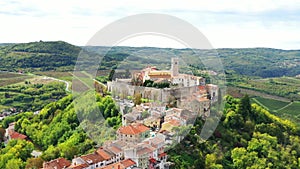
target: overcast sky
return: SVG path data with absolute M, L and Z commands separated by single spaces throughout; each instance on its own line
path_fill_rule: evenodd
M 202 0 L 185 1 L 181 0 L 118 0 L 26 0 L 0 0 L 0 43 L 30 42 L 42 40 L 49 41 L 62 40 L 77 45 L 85 45 L 88 41 L 95 33 L 106 25 L 124 17 L 135 14 L 146 13 L 160 13 L 172 15 L 184 20 L 196 26 L 208 39 L 215 48 L 226 48 L 231 47 L 235 48 L 246 47 L 266 47 L 286 49 L 300 49 L 300 0 L 251 0 L 247 1 L 227 0 L 216 0 L 212 1 Z M 143 36 L 130 39 L 119 45 L 142 46 L 177 47 L 183 47 L 179 43 L 169 39 L 158 37 Z

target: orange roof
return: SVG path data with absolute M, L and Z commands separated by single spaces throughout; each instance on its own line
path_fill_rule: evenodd
M 123 151 L 121 149 L 115 146 L 111 146 L 110 148 L 109 146 L 109 150 L 114 153 L 117 154 L 117 153 L 121 153 Z
M 162 157 L 167 155 L 167 153 L 162 153 L 158 155 L 158 158 Z
M 135 165 L 136 164 L 133 160 L 129 159 L 125 159 L 127 160 L 124 160 L 120 162 L 111 164 L 101 168 L 102 169 L 124 169 Z M 99 167 L 98 169 L 100 169 Z
M 43 164 L 43 169 L 63 169 L 71 165 L 71 163 L 67 160 L 64 158 L 57 158 L 59 159 L 52 160 Z
M 168 71 L 150 71 L 148 75 L 152 78 L 171 78 L 171 73 Z
M 89 164 L 94 164 L 105 160 L 103 157 L 96 153 L 91 153 L 93 154 L 89 154 L 81 156 L 79 157 L 81 158 Z
M 118 129 L 118 132 L 122 134 L 134 135 L 142 133 L 151 129 L 147 127 L 142 124 L 138 123 L 139 124 L 132 124 L 128 126 L 123 126 Z
M 97 151 L 96 151 L 98 155 L 99 155 L 104 159 L 106 160 L 111 159 L 111 158 L 110 154 L 105 151 L 101 146 L 98 150 L 97 148 Z
M 167 79 L 171 77 L 172 76 L 166 75 L 149 75 L 151 79 L 152 78 L 160 78 Z
M 10 133 L 10 138 L 13 139 L 23 139 L 21 140 L 27 139 L 27 136 L 17 132 L 13 131 L 11 132 Z
M 206 86 L 200 86 L 202 85 L 198 86 L 199 90 L 201 91 L 206 90 Z
M 83 169 L 89 167 L 89 165 L 85 163 L 82 164 L 74 165 L 68 167 L 68 169 Z
M 126 168 L 132 166 L 134 166 L 136 164 L 133 160 L 129 159 L 127 159 L 122 161 L 121 160 L 121 164 Z
M 123 166 L 122 167 L 120 163 L 114 163 L 112 164 L 111 164 L 101 168 L 101 169 L 125 169 Z M 100 169 L 100 168 L 96 168 L 99 169 Z
M 180 126 L 180 122 L 177 120 L 173 119 L 167 122 L 168 123 L 174 126 Z

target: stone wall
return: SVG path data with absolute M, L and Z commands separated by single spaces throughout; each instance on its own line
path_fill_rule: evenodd
M 116 81 L 109 82 L 107 83 L 108 87 L 108 91 L 112 93 L 112 96 L 118 96 L 122 99 L 127 97 L 130 96 L 134 96 L 135 93 L 139 93 L 143 96 L 141 97 L 144 98 L 165 103 L 166 103 L 171 99 L 179 100 L 186 97 L 190 96 L 198 90 L 197 86 L 188 87 L 172 88 L 168 88 L 160 89 L 149 87 L 134 86 L 129 84 L 128 83 L 116 80 Z

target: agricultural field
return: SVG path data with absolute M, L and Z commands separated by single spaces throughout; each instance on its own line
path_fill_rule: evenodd
M 2 107 L 2 111 L 4 109 L 10 108 L 14 108 L 18 111 L 35 111 L 40 110 L 46 105 L 65 96 L 66 94 L 65 88 L 65 84 L 61 82 L 53 81 L 49 81 L 46 83 L 40 83 L 32 84 L 29 80 L 27 83 L 17 84 L 0 87 L 0 107 Z
M 32 73 L 38 75 L 42 76 L 46 76 L 56 78 L 61 80 L 65 80 L 71 82 L 72 80 L 72 76 L 73 78 L 72 72 L 67 72 L 51 71 L 47 71 L 43 72 L 34 72 Z
M 290 103 L 288 102 L 282 101 L 271 99 L 260 97 L 253 97 L 252 100 L 260 105 L 262 105 L 266 108 L 272 112 L 273 111 L 277 111 L 277 110 L 282 108 L 288 105 Z
M 21 82 L 23 82 L 27 79 L 33 78 L 32 77 L 32 76 L 24 74 L 14 73 L 4 72 L 0 72 L 0 87 L 3 86 L 5 86 Z
M 253 90 L 261 92 L 268 94 L 284 97 L 295 101 L 300 101 L 300 79 L 293 77 L 280 77 L 276 78 L 270 78 L 262 79 L 248 80 L 245 82 L 236 83 L 236 86 L 239 87 Z
M 260 97 L 256 96 L 258 97 L 252 97 L 251 100 L 252 103 L 255 103 L 263 107 L 267 110 L 276 115 L 284 119 L 287 119 L 292 121 L 299 125 L 300 121 L 300 102 L 289 102 L 276 100 L 267 98 Z
M 285 113 L 295 116 L 299 116 L 299 120 L 300 118 L 300 102 L 294 102 L 292 103 L 288 106 L 280 110 L 279 113 Z

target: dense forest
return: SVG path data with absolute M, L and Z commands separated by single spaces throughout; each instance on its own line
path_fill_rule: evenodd
M 220 122 L 212 137 L 203 144 L 199 136 L 204 122 L 202 119 L 198 119 L 188 135 L 184 140 L 173 149 L 169 153 L 170 160 L 176 164 L 172 168 L 210 168 L 217 169 L 226 168 L 230 169 L 234 168 L 238 169 L 247 168 L 260 169 L 271 168 L 300 168 L 300 131 L 298 126 L 287 120 L 283 120 L 265 110 L 261 107 L 255 104 L 250 105 L 250 101 L 248 95 L 241 99 L 237 99 L 230 96 L 225 96 L 226 103 L 224 112 Z
M 51 103 L 45 106 L 38 115 L 35 115 L 31 112 L 21 113 L 17 115 L 5 118 L 2 122 L 2 127 L 4 128 L 8 127 L 8 124 L 12 122 L 16 122 L 15 126 L 15 130 L 28 136 L 31 142 L 13 140 L 9 141 L 5 148 L 0 150 L 0 168 L 9 168 L 13 163 L 15 168 L 28 168 L 33 167 L 40 168 L 43 161 L 48 161 L 60 157 L 64 157 L 70 160 L 76 155 L 82 155 L 94 150 L 96 143 L 92 141 L 81 127 L 74 109 L 74 104 L 72 95 L 69 95 L 56 102 Z M 97 113 L 105 115 L 105 122 L 109 126 L 111 126 L 111 130 L 118 127 L 121 122 L 120 116 L 114 102 L 110 96 L 101 97 L 97 94 L 97 104 L 101 112 Z M 39 158 L 31 158 L 30 152 L 35 149 L 42 150 L 44 154 Z M 116 134 L 113 134 L 110 139 L 114 139 Z M 36 165 L 33 165 L 32 161 L 36 160 Z M 110 138 L 101 138 L 105 140 Z M 85 112 L 89 112 L 87 109 Z

